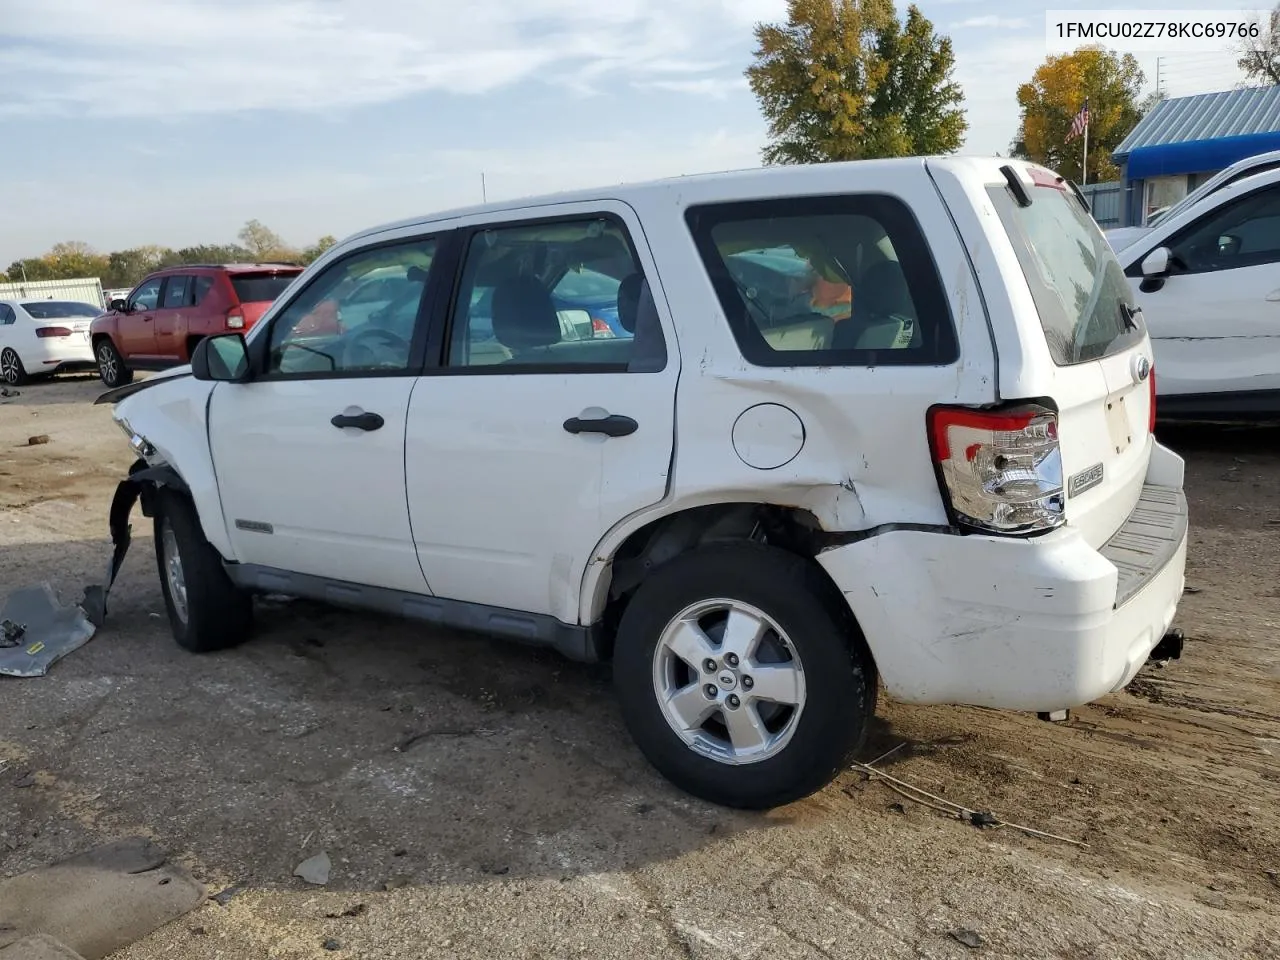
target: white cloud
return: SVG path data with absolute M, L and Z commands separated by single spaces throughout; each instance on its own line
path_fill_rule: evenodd
M 750 89 L 744 75 L 735 77 L 700 77 L 692 79 L 640 81 L 633 84 L 637 89 L 658 90 L 721 99 L 731 94 Z
M 952 29 L 977 29 L 981 28 L 994 29 L 1020 29 L 1025 28 L 1029 25 L 1028 21 L 1022 18 L 1008 18 L 995 15 L 985 15 L 971 18 L 952 24 Z
M 8 40 L 0 55 L 0 114 L 90 113 L 101 116 L 155 116 L 277 108 L 296 111 L 317 111 L 392 100 L 429 90 L 478 95 L 534 78 L 586 88 L 599 78 L 647 79 L 675 73 L 697 76 L 720 65 L 716 52 L 743 46 L 754 20 L 780 13 L 776 0 L 521 0 L 162 0 L 41 0 L 0 0 L 0 28 Z M 718 84 L 686 88 L 686 92 L 717 94 Z

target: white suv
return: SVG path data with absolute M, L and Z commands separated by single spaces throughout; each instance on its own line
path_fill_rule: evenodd
M 760 808 L 788 802 L 826 785 L 864 741 L 880 684 L 897 699 L 1054 713 L 1124 687 L 1168 630 L 1183 588 L 1187 519 L 1182 460 L 1153 440 L 1150 344 L 1114 255 L 1071 186 L 1041 167 L 990 160 L 917 158 L 718 174 L 463 210 L 384 226 L 346 239 L 311 266 L 250 332 L 205 339 L 186 368 L 106 394 L 140 458 L 112 507 L 117 569 L 128 542 L 127 516 L 137 496 L 154 523 L 160 578 L 176 640 L 196 652 L 230 646 L 250 633 L 253 593 L 286 593 L 544 644 L 582 661 L 610 659 L 625 720 L 646 757 L 682 789 L 722 804 Z M 377 303 L 346 304 L 363 276 L 390 266 Z M 571 278 L 590 270 L 590 296 Z

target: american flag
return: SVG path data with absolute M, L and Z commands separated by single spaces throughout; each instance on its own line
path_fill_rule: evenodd
M 1068 142 L 1081 135 L 1085 130 L 1089 121 L 1089 116 L 1088 101 L 1086 99 L 1083 105 L 1073 120 L 1070 129 L 1066 138 Z

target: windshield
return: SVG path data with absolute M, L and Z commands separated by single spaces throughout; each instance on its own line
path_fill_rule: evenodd
M 102 312 L 98 307 L 81 302 L 67 301 L 51 301 L 23 302 L 22 307 L 31 317 L 38 320 L 72 318 L 95 318 Z
M 230 278 L 240 303 L 267 302 L 274 301 L 289 285 L 301 271 L 232 274 Z
M 1030 189 L 1031 205 L 1018 207 L 1005 186 L 988 187 L 1033 295 L 1051 355 L 1059 366 L 1095 360 L 1129 348 L 1141 340 L 1145 331 L 1134 311 L 1131 289 L 1104 235 L 1074 195 L 1061 187 L 1038 185 Z

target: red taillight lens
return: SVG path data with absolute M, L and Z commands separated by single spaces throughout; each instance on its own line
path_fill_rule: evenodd
M 929 434 L 933 455 L 951 510 L 959 523 L 990 533 L 1021 534 L 1050 530 L 1064 522 L 1065 499 L 1056 412 L 1037 405 L 1026 405 L 1012 410 L 990 411 L 937 406 L 929 412 Z
M 245 329 L 245 318 L 242 310 L 238 307 L 230 310 L 227 315 L 226 322 L 227 329 L 238 330 Z
M 1156 425 L 1157 394 L 1156 383 L 1156 373 L 1153 365 L 1148 376 L 1149 384 L 1149 432 L 1154 434 Z
M 38 338 L 44 338 L 67 337 L 71 336 L 73 332 L 71 329 L 59 326 L 46 326 L 36 328 L 36 334 Z
M 592 317 L 592 324 L 593 338 L 609 338 L 614 336 L 612 329 L 607 322 L 598 317 Z

